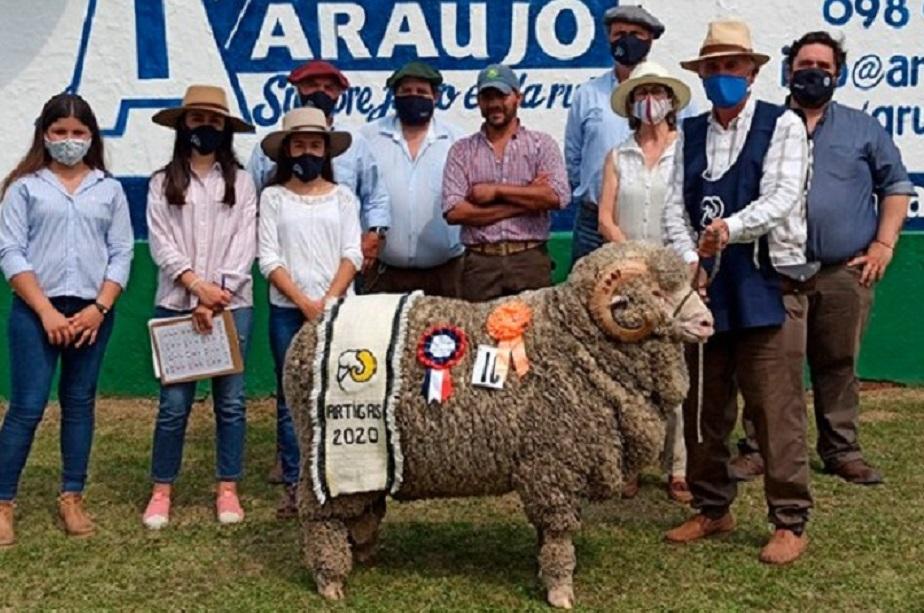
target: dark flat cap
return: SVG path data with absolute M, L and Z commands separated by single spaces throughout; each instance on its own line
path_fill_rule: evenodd
M 616 21 L 635 24 L 642 26 L 650 30 L 654 39 L 659 38 L 665 31 L 665 27 L 663 23 L 641 6 L 629 5 L 612 7 L 606 11 L 604 15 L 604 24 L 607 26 Z
M 396 88 L 399 82 L 406 77 L 410 77 L 428 81 L 436 88 L 443 83 L 443 78 L 440 72 L 424 62 L 418 61 L 411 61 L 400 68 L 389 77 L 386 82 L 386 87 L 390 89 Z

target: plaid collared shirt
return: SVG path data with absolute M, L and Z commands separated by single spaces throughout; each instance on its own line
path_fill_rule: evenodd
M 805 125 L 795 113 L 787 111 L 778 120 L 764 161 L 759 197 L 737 213 L 724 219 L 728 225 L 731 243 L 750 243 L 767 234 L 771 261 L 776 266 L 801 264 L 806 261 L 805 251 L 807 236 L 805 190 L 809 161 L 809 151 Z M 697 262 L 696 236 L 685 207 L 683 189 L 684 177 L 683 130 L 679 131 L 671 182 L 668 188 L 662 219 L 665 242 L 689 262 Z M 756 103 L 752 97 L 739 115 L 725 129 L 710 113 L 706 139 L 707 165 L 704 178 L 717 181 L 734 165 L 744 147 L 753 119 Z

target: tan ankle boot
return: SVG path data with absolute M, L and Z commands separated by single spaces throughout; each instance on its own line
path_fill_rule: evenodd
M 88 536 L 94 533 L 95 527 L 84 508 L 81 493 L 67 492 L 61 494 L 58 499 L 58 508 L 59 516 L 63 523 L 65 531 L 69 536 L 82 537 Z
M 15 504 L 11 501 L 0 501 L 0 548 L 7 547 L 14 545 L 16 541 L 14 529 L 14 512 Z

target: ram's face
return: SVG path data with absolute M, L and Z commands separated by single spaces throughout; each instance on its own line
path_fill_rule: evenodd
M 619 262 L 603 270 L 599 275 L 589 304 L 591 313 L 598 326 L 610 337 L 625 343 L 637 343 L 660 331 L 687 342 L 703 342 L 713 334 L 713 317 L 697 293 L 691 290 L 689 285 L 674 278 L 670 279 L 650 269 L 647 262 L 641 259 L 627 259 Z
M 714 321 L 711 313 L 699 294 L 689 287 L 683 286 L 669 291 L 662 288 L 653 290 L 665 315 L 669 316 L 674 332 L 683 342 L 694 343 L 705 342 L 714 332 Z

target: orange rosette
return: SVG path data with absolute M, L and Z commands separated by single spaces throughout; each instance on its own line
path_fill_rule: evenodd
M 498 344 L 499 349 L 509 351 L 509 355 L 518 376 L 522 377 L 526 375 L 529 369 L 529 363 L 526 355 L 523 335 L 532 321 L 532 310 L 526 303 L 520 300 L 512 300 L 503 303 L 494 309 L 490 314 L 487 320 L 486 327 L 489 334 Z

